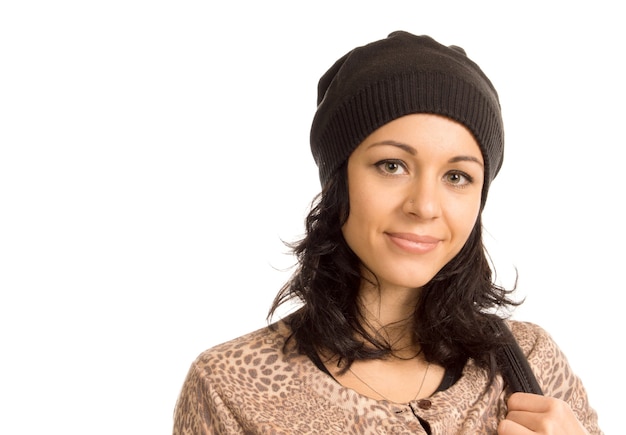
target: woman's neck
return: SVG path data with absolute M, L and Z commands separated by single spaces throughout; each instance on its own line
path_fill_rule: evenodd
M 359 300 L 365 328 L 372 334 L 379 337 L 392 345 L 395 355 L 402 358 L 415 356 L 415 353 L 419 351 L 419 347 L 415 345 L 413 332 L 414 324 L 414 313 L 420 290 L 407 288 L 376 286 L 368 282 L 364 282 L 359 293 Z

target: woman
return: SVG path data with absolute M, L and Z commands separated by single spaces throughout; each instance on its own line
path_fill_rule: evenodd
M 427 37 L 396 31 L 387 38 L 354 49 L 337 61 L 319 81 L 318 106 L 311 129 L 311 149 L 318 167 L 323 190 L 306 220 L 306 236 L 293 247 L 300 267 L 277 296 L 269 317 L 285 302 L 297 298 L 302 306 L 294 313 L 268 327 L 203 352 L 192 365 L 176 406 L 174 434 L 346 433 L 519 434 L 528 433 L 601 434 L 581 381 L 572 373 L 563 354 L 545 331 L 534 324 L 506 321 L 527 358 L 545 395 L 513 393 L 500 374 L 497 355 L 507 338 L 494 332 L 493 324 L 504 324 L 496 314 L 517 304 L 509 298 L 509 291 L 495 285 L 482 242 L 480 218 L 490 184 L 501 167 L 503 155 L 503 127 L 497 92 L 478 66 L 458 47 L 446 47 Z

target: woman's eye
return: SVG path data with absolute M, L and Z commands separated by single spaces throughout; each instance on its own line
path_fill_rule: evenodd
M 395 175 L 404 173 L 405 171 L 404 165 L 400 162 L 393 160 L 386 160 L 377 163 L 376 166 L 383 172 L 387 174 L 393 174 Z
M 471 177 L 469 175 L 459 172 L 451 172 L 446 175 L 447 181 L 451 184 L 455 186 L 464 186 L 469 184 L 473 181 Z

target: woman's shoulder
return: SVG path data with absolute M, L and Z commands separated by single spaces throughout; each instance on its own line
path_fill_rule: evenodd
M 567 371 L 567 359 L 557 344 L 549 333 L 541 326 L 532 322 L 509 320 L 508 324 L 520 347 L 532 366 L 536 366 L 536 369 L 542 370 L 551 367 L 550 371 L 553 371 L 558 365 Z
M 526 355 L 528 355 L 534 351 L 537 347 L 551 343 L 552 339 L 548 332 L 544 328 L 537 324 L 528 321 L 508 320 L 507 323 L 518 343 Z
M 285 326 L 281 323 L 275 323 L 214 346 L 200 353 L 194 362 L 195 366 L 206 374 L 231 373 L 231 374 L 252 366 L 265 366 L 274 364 L 285 357 L 284 350 L 289 334 Z

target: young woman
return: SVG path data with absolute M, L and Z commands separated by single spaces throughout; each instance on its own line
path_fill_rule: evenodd
M 501 167 L 503 155 L 503 127 L 497 92 L 478 66 L 458 47 L 446 47 L 425 36 L 396 31 L 387 38 L 354 49 L 337 61 L 319 81 L 318 108 L 311 128 L 311 150 L 319 168 L 322 190 L 307 218 L 305 237 L 293 246 L 299 268 L 275 299 L 270 315 L 283 303 L 294 298 L 302 302 L 299 310 L 268 327 L 205 351 L 192 365 L 175 409 L 174 434 L 523 434 L 601 434 L 581 380 L 574 375 L 561 351 L 546 332 L 534 324 L 502 319 L 496 315 L 515 305 L 507 290 L 495 285 L 482 242 L 481 217 L 489 186 Z M 507 325 L 524 353 L 545 395 L 513 392 L 501 374 L 498 353 L 508 338 L 494 331 L 493 324 Z

